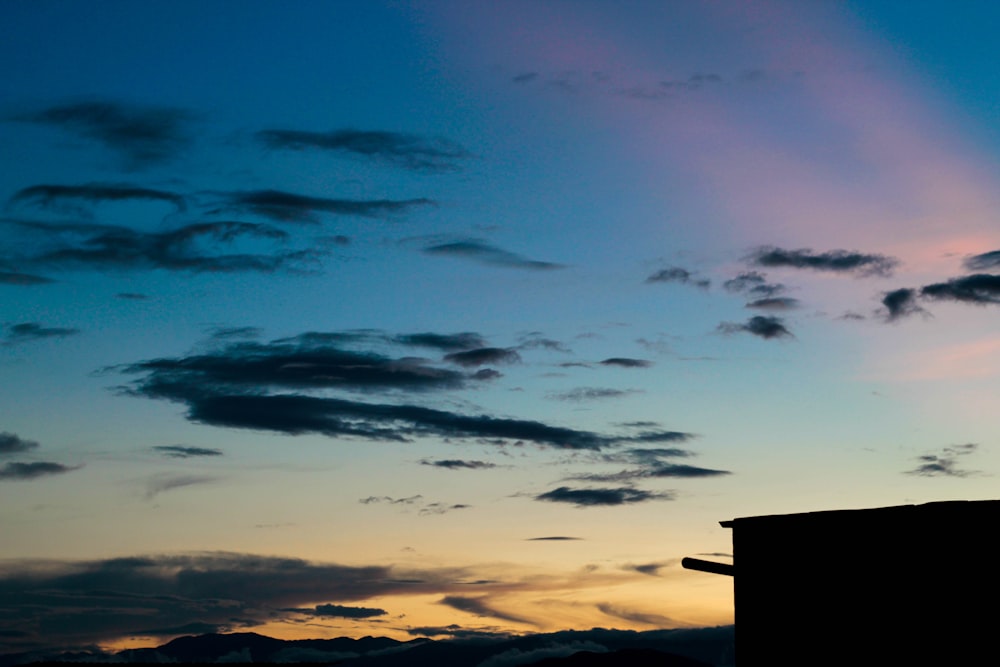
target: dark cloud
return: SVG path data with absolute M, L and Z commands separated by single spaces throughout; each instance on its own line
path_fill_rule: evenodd
M 336 390 L 371 393 L 418 392 L 461 388 L 473 382 L 494 378 L 495 372 L 483 376 L 481 370 L 471 375 L 431 365 L 427 360 L 410 358 L 395 359 L 377 353 L 353 351 L 297 337 L 264 344 L 255 342 L 231 343 L 208 353 L 176 358 L 152 359 L 110 370 L 141 376 L 123 391 L 131 395 L 177 402 L 186 406 L 189 421 L 223 427 L 255 429 L 290 434 L 318 433 L 334 437 L 350 437 L 388 441 L 407 441 L 418 436 L 481 440 L 492 443 L 517 442 L 569 449 L 598 449 L 626 443 L 671 441 L 684 436 L 672 431 L 647 430 L 640 433 L 602 434 L 520 419 L 464 414 L 411 404 L 373 403 L 331 397 L 289 393 L 267 394 L 275 390 Z
M 659 576 L 659 571 L 665 567 L 673 565 L 675 561 L 665 561 L 642 564 L 627 564 L 623 569 L 636 572 L 650 576 Z
M 607 483 L 625 483 L 643 479 L 672 478 L 701 478 L 731 475 L 731 471 L 705 468 L 682 464 L 657 463 L 640 469 L 625 470 L 615 473 L 590 473 L 574 475 L 567 478 L 571 480 Z
M 409 570 L 384 566 L 353 566 L 238 553 L 199 553 L 193 554 L 151 555 L 87 561 L 7 560 L 0 564 L 0 627 L 24 633 L 39 644 L 68 646 L 100 643 L 141 634 L 149 628 L 181 628 L 193 623 L 210 624 L 226 631 L 281 620 L 292 613 L 284 609 L 312 607 L 318 598 L 337 605 L 392 595 L 449 595 L 470 588 L 464 581 L 477 580 L 475 574 L 459 569 Z
M 5 455 L 25 452 L 39 447 L 39 443 L 35 441 L 24 439 L 14 433 L 13 432 L 0 432 L 0 455 Z
M 276 190 L 255 190 L 251 191 L 232 192 L 223 194 L 223 202 L 215 212 L 227 211 L 252 214 L 279 222 L 302 223 L 318 223 L 320 219 L 319 214 L 324 213 L 341 216 L 350 216 L 372 218 L 383 218 L 395 213 L 404 213 L 411 209 L 436 204 L 432 200 L 424 198 L 401 200 L 373 199 L 367 200 L 335 199 L 302 195 Z
M 921 288 L 920 293 L 922 297 L 938 300 L 949 300 L 975 304 L 977 305 L 1000 304 L 1000 275 L 986 274 L 975 274 L 967 276 L 951 279 L 945 282 L 928 285 Z
M 0 480 L 28 480 L 70 472 L 78 469 L 82 466 L 68 466 L 53 462 L 7 462 L 0 470 Z
M 719 332 L 725 334 L 731 334 L 745 332 L 764 339 L 770 339 L 788 337 L 794 337 L 792 333 L 786 328 L 781 318 L 770 316 L 754 316 L 745 323 L 723 322 L 716 328 Z
M 965 477 L 977 475 L 980 471 L 964 469 L 959 467 L 959 457 L 971 455 L 978 449 L 978 444 L 972 443 L 944 447 L 939 453 L 917 456 L 918 464 L 916 468 L 906 471 L 905 474 L 929 477 Z
M 21 260 L 25 264 L 101 270 L 163 270 L 219 273 L 252 271 L 269 273 L 284 269 L 292 270 L 312 263 L 323 254 L 315 249 L 288 251 L 279 249 L 290 237 L 285 231 L 263 224 L 234 221 L 221 221 L 193 223 L 163 232 L 144 232 L 125 227 L 94 224 L 57 224 L 6 221 L 8 225 L 20 226 L 23 246 L 35 250 Z M 222 252 L 229 249 L 244 250 L 248 252 Z
M 421 507 L 418 511 L 418 515 L 423 516 L 444 514 L 452 511 L 470 508 L 472 506 L 465 504 L 451 504 L 436 502 Z
M 185 458 L 223 456 L 223 451 L 219 449 L 174 445 L 172 446 L 155 446 L 151 449 L 171 458 Z
M 607 453 L 602 453 L 600 457 L 601 461 L 609 463 L 623 463 L 654 467 L 665 465 L 667 461 L 676 458 L 683 458 L 693 456 L 691 451 L 679 448 L 632 448 L 626 450 Z M 693 434 L 677 432 L 673 441 L 682 442 L 695 438 Z
M 584 538 L 565 536 L 546 536 L 544 537 L 527 538 L 526 541 L 578 541 Z
M 395 498 L 388 496 L 371 496 L 358 500 L 362 504 L 373 504 L 378 503 L 399 504 L 412 505 L 422 500 L 423 496 L 421 495 L 417 495 L 413 496 L 400 498 Z
M 367 131 L 344 129 L 327 132 L 316 132 L 282 129 L 261 130 L 256 135 L 257 139 L 270 148 L 294 150 L 314 149 L 346 153 L 362 156 L 411 170 L 437 172 L 458 170 L 460 166 L 460 161 L 468 158 L 472 155 L 457 143 L 441 138 L 429 138 L 411 134 L 382 131 Z
M 785 291 L 785 286 L 777 283 L 768 283 L 765 275 L 756 271 L 750 271 L 739 274 L 734 278 L 724 282 L 723 286 L 728 292 L 743 294 L 751 297 L 760 298 L 773 297 Z
M 116 298 L 127 300 L 147 300 L 149 297 L 146 295 L 141 293 L 127 292 L 122 292 L 117 294 L 116 293 Z
M 99 143 L 120 155 L 129 169 L 143 168 L 166 161 L 176 156 L 190 144 L 188 127 L 194 116 L 187 111 L 164 107 L 140 107 L 105 101 L 86 101 L 58 105 L 14 116 L 10 120 L 53 126 Z
M 637 393 L 641 393 L 637 390 L 621 390 L 608 388 L 588 387 L 581 387 L 569 391 L 551 394 L 548 397 L 558 400 L 577 402 L 618 398 Z
M 669 492 L 653 492 L 629 487 L 609 488 L 572 488 L 563 486 L 537 496 L 535 500 L 555 502 L 571 504 L 577 507 L 608 506 L 631 504 L 656 500 L 674 500 L 674 495 Z
M 674 283 L 687 284 L 701 288 L 706 289 L 710 286 L 711 281 L 707 279 L 697 278 L 691 271 L 678 267 L 670 267 L 659 270 L 647 277 L 645 283 Z
M 468 259 L 489 265 L 504 267 L 537 270 L 547 270 L 565 268 L 559 264 L 527 259 L 515 253 L 507 251 L 477 240 L 464 240 L 427 246 L 421 250 L 426 254 L 441 256 L 452 256 Z
M 86 214 L 88 210 L 73 202 L 80 202 L 93 205 L 108 202 L 139 201 L 159 201 L 171 204 L 180 212 L 186 209 L 185 197 L 172 192 L 141 187 L 129 184 L 114 184 L 92 183 L 83 185 L 36 185 L 19 190 L 9 199 L 9 204 L 20 204 L 24 203 L 45 209 L 66 210 L 76 213 Z
M 241 327 L 215 327 L 209 330 L 208 332 L 212 340 L 217 341 L 225 341 L 237 339 L 254 339 L 259 338 L 262 332 L 259 327 L 245 326 Z
M 786 297 L 768 297 L 755 300 L 747 303 L 745 307 L 754 309 L 774 311 L 781 311 L 792 310 L 800 307 L 800 300 Z
M 80 330 L 75 328 L 45 327 L 36 322 L 26 322 L 7 326 L 7 334 L 4 340 L 4 344 L 11 345 L 38 340 L 53 338 L 63 338 L 79 334 Z
M 1000 267 L 1000 250 L 996 250 L 969 257 L 964 260 L 963 264 L 965 268 L 971 271 L 982 271 L 989 270 Z
M 320 617 L 348 618 L 359 619 L 370 618 L 387 615 L 388 612 L 379 608 L 357 607 L 337 605 L 335 604 L 320 604 L 311 609 L 291 609 L 287 611 L 296 611 Z
M 908 288 L 901 288 L 884 293 L 881 302 L 886 309 L 888 321 L 895 321 L 908 316 L 918 313 L 926 313 L 926 311 L 917 304 L 917 294 L 916 290 Z
M 424 333 L 407 334 L 396 336 L 393 340 L 404 345 L 433 348 L 444 351 L 457 351 L 485 347 L 487 342 L 478 334 L 467 332 L 455 334 L 440 334 L 424 332 Z
M 490 617 L 512 622 L 533 624 L 532 622 L 524 618 L 495 609 L 488 602 L 488 596 L 471 597 L 452 595 L 441 599 L 438 603 L 452 608 L 461 611 L 473 614 L 482 617 Z
M 465 367 L 475 367 L 490 364 L 519 363 L 522 359 L 515 349 L 508 348 L 485 347 L 446 354 L 443 359 L 452 363 Z
M 647 368 L 653 366 L 653 362 L 641 359 L 617 357 L 613 357 L 602 360 L 600 364 L 607 366 L 615 366 L 625 368 Z
M 410 635 L 420 637 L 448 636 L 457 639 L 482 639 L 493 640 L 506 638 L 510 637 L 510 633 L 501 632 L 490 630 L 467 629 L 454 623 L 447 626 L 423 626 L 410 628 L 405 631 Z
M 26 286 L 34 286 L 54 283 L 55 280 L 42 276 L 17 272 L 0 271 L 0 284 Z
M 786 250 L 772 246 L 760 247 L 747 258 L 756 265 L 768 267 L 789 267 L 841 273 L 853 273 L 860 276 L 890 276 L 899 262 L 896 258 L 878 254 L 867 254 L 839 249 L 820 253 L 816 253 L 809 249 Z
M 527 83 L 534 80 L 538 78 L 539 75 L 538 72 L 524 72 L 513 77 L 512 80 L 515 83 Z
M 454 470 L 459 469 L 488 469 L 495 468 L 496 464 L 488 462 L 475 460 L 462 460 L 458 459 L 436 460 L 425 460 L 419 462 L 424 465 Z

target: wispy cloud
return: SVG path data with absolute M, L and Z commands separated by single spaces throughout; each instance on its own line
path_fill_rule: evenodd
M 214 457 L 223 455 L 223 451 L 218 449 L 186 446 L 174 445 L 170 446 L 153 446 L 153 450 L 165 456 L 172 458 Z
M 20 272 L 4 271 L 0 271 L 0 284 L 26 286 L 34 286 L 52 284 L 55 280 L 42 276 Z
M 69 466 L 54 462 L 9 462 L 0 467 L 0 480 L 31 480 L 43 477 L 62 474 L 76 470 L 83 466 Z
M 973 271 L 984 271 L 994 269 L 1000 266 L 1000 250 L 983 253 L 966 258 L 963 263 L 966 269 Z
M 148 201 L 158 201 L 170 204 L 178 211 L 186 210 L 186 202 L 183 196 L 169 191 L 147 188 L 128 184 L 91 183 L 82 185 L 57 185 L 45 184 L 32 186 L 21 189 L 10 198 L 8 205 L 25 204 L 49 210 L 67 210 L 75 214 L 89 215 L 91 209 L 85 208 L 80 204 L 94 205 L 107 202 Z
M 786 297 L 767 297 L 748 302 L 745 307 L 753 309 L 769 311 L 784 311 L 798 309 L 802 303 L 797 299 Z
M 436 205 L 433 200 L 422 198 L 401 200 L 383 199 L 370 199 L 362 200 L 329 198 L 303 195 L 271 189 L 222 193 L 222 202 L 212 213 L 227 212 L 248 213 L 282 223 L 320 223 L 322 213 L 340 216 L 349 216 L 369 218 L 383 218 L 396 213 L 404 213 L 414 208 Z
M 208 475 L 163 473 L 154 475 L 144 481 L 146 500 L 151 500 L 162 493 L 191 486 L 211 484 L 219 480 L 218 477 Z
M 444 360 L 465 367 L 475 367 L 487 364 L 504 364 L 519 363 L 522 359 L 516 350 L 509 348 L 486 347 L 445 354 Z
M 383 616 L 389 614 L 386 610 L 378 608 L 360 607 L 347 606 L 332 604 L 321 604 L 310 608 L 291 608 L 281 610 L 306 614 L 318 617 L 362 619 Z
M 579 402 L 610 399 L 623 397 L 642 392 L 639 390 L 624 390 L 608 388 L 594 387 L 581 387 L 563 392 L 549 394 L 548 397 L 553 399 L 565 401 Z
M 657 271 L 646 278 L 645 283 L 675 283 L 691 285 L 699 288 L 706 289 L 710 288 L 711 282 L 709 279 L 701 278 L 697 278 L 694 273 L 686 269 L 678 267 L 669 267 Z
M 537 270 L 550 270 L 564 268 L 563 265 L 550 262 L 531 260 L 517 254 L 477 240 L 463 240 L 426 246 L 421 251 L 426 254 L 436 256 L 449 256 L 467 259 L 488 265 L 510 268 Z
M 80 330 L 75 328 L 53 327 L 46 327 L 36 322 L 26 322 L 7 326 L 7 333 L 4 339 L 4 344 L 11 345 L 52 338 L 63 338 L 80 334 Z
M 269 129 L 256 132 L 256 138 L 270 148 L 293 150 L 322 150 L 356 155 L 415 171 L 442 172 L 459 170 L 462 160 L 470 158 L 471 154 L 458 144 L 443 138 L 432 138 L 397 132 L 345 129 L 322 132 L 282 129 Z
M 497 467 L 494 463 L 476 460 L 449 459 L 439 460 L 432 460 L 424 459 L 419 462 L 423 465 L 453 470 L 466 469 L 474 470 L 485 469 L 491 469 Z
M 905 474 L 928 477 L 965 477 L 977 475 L 980 471 L 959 468 L 959 458 L 974 454 L 978 449 L 980 445 L 973 443 L 958 445 L 953 445 L 945 447 L 938 453 L 917 456 L 918 466 L 905 472 Z
M 92 140 L 119 154 L 128 169 L 146 168 L 172 159 L 190 144 L 190 126 L 195 116 L 187 111 L 170 107 L 136 106 L 110 101 L 84 101 L 56 105 L 13 116 L 9 120 L 52 126 L 84 138 Z
M 783 267 L 840 273 L 852 273 L 859 276 L 890 276 L 899 263 L 898 259 L 878 254 L 869 254 L 839 249 L 817 253 L 809 249 L 788 250 L 772 246 L 765 246 L 752 253 L 748 259 L 753 264 L 766 267 Z
M 533 624 L 533 622 L 525 618 L 496 609 L 490 604 L 488 596 L 473 597 L 452 595 L 441 599 L 438 603 L 457 610 L 483 617 L 490 617 L 517 623 Z
M 773 316 L 753 316 L 744 323 L 724 322 L 718 325 L 717 331 L 724 334 L 747 333 L 765 339 L 788 338 L 794 337 L 785 325 L 783 319 Z

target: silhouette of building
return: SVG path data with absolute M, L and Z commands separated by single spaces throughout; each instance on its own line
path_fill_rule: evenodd
M 684 567 L 734 576 L 737 665 L 789 666 L 815 662 L 831 665 L 959 665 L 998 664 L 997 639 L 1000 635 L 1000 569 L 996 564 L 1000 530 L 1000 500 L 983 501 L 953 501 L 891 507 L 738 518 L 720 524 L 733 530 L 733 566 L 685 558 Z

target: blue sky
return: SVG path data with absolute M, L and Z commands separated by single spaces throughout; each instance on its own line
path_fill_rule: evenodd
M 731 580 L 681 570 L 683 555 L 731 553 L 730 535 L 717 522 L 740 516 L 995 496 L 1000 238 L 997 225 L 1000 142 L 992 3 L 592 2 L 97 3 L 9 2 L 0 7 L 0 198 L 0 510 L 3 650 L 95 644 L 108 647 L 152 644 L 193 627 L 288 636 L 450 636 L 457 628 L 502 633 L 597 627 L 690 627 L 732 622 Z M 136 596 L 127 614 L 95 589 Z M 234 581 L 292 593 L 247 595 Z M 329 604 L 384 612 L 323 614 Z

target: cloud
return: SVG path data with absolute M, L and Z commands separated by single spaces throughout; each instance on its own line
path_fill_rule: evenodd
M 509 633 L 490 630 L 468 629 L 456 624 L 451 624 L 447 626 L 425 626 L 409 628 L 406 631 L 409 635 L 422 637 L 443 636 L 449 636 L 458 639 L 487 639 L 491 640 L 511 637 Z
M 353 566 L 243 553 L 208 553 L 145 555 L 85 561 L 6 560 L 0 563 L 0 627 L 26 633 L 39 644 L 67 646 L 93 644 L 141 634 L 148 628 L 180 628 L 192 623 L 210 624 L 226 631 L 280 620 L 294 613 L 283 609 L 312 607 L 318 598 L 338 605 L 392 595 L 448 595 L 470 589 L 466 581 L 479 579 L 461 567 L 417 570 L 385 566 Z M 524 588 L 526 584 L 510 583 L 508 589 Z
M 655 626 L 659 628 L 674 628 L 687 625 L 665 616 L 659 614 L 643 612 L 626 608 L 608 603 L 598 603 L 597 608 L 604 613 L 610 616 L 624 620 Z
M 7 462 L 0 470 L 0 480 L 30 480 L 42 477 L 66 473 L 80 468 L 83 466 L 68 466 L 53 462 Z
M 971 455 L 979 448 L 978 444 L 973 443 L 943 447 L 940 453 L 923 455 L 916 457 L 919 463 L 916 468 L 906 471 L 904 474 L 928 477 L 965 477 L 979 475 L 981 471 L 963 469 L 959 467 L 959 457 Z
M 677 432 L 650 430 L 639 433 L 604 434 L 551 425 L 536 421 L 483 415 L 470 415 L 405 403 L 376 403 L 297 393 L 268 394 L 274 390 L 335 390 L 372 393 L 421 392 L 460 388 L 483 379 L 480 371 L 470 375 L 433 366 L 425 359 L 404 358 L 396 359 L 372 352 L 359 352 L 308 340 L 325 340 L 318 336 L 289 338 L 265 344 L 254 342 L 232 343 L 205 354 L 147 360 L 108 370 L 139 376 L 129 387 L 119 389 L 126 394 L 185 404 L 189 421 L 217 426 L 271 431 L 292 435 L 309 433 L 387 441 L 407 441 L 417 437 L 475 439 L 490 443 L 519 442 L 566 449 L 598 449 L 631 442 L 665 442 L 679 437 Z
M 318 214 L 323 213 L 341 216 L 351 216 L 371 218 L 383 218 L 395 213 L 404 213 L 414 208 L 437 205 L 433 200 L 422 198 L 402 200 L 374 199 L 365 200 L 337 199 L 308 196 L 270 189 L 223 193 L 221 205 L 213 213 L 228 211 L 252 214 L 280 222 L 289 223 L 317 223 L 321 220 Z
M 151 449 L 171 458 L 182 458 L 205 457 L 219 456 L 223 455 L 223 451 L 218 449 L 175 445 L 173 446 L 155 446 Z
M 881 302 L 885 308 L 887 313 L 887 320 L 891 322 L 918 313 L 926 314 L 926 311 L 917 304 L 917 294 L 916 290 L 908 288 L 901 288 L 884 293 Z
M 370 496 L 363 499 L 359 499 L 359 503 L 364 504 L 382 503 L 395 504 L 413 504 L 421 500 L 423 497 L 421 494 L 403 498 L 393 498 L 389 496 L 383 496 L 379 497 L 375 496 Z
M 151 500 L 159 494 L 181 488 L 198 485 L 209 484 L 218 481 L 217 477 L 206 475 L 195 475 L 191 474 L 181 475 L 166 473 L 152 476 L 145 481 L 145 500 Z
M 647 277 L 645 283 L 674 283 L 687 284 L 701 288 L 706 289 L 710 286 L 711 281 L 707 279 L 697 279 L 693 273 L 685 269 L 678 267 L 670 267 L 659 270 Z
M 580 387 L 565 392 L 549 394 L 549 397 L 558 400 L 577 402 L 618 398 L 637 393 L 642 393 L 638 390 L 621 390 L 608 388 L 588 387 Z
M 811 249 L 786 250 L 772 246 L 764 246 L 753 252 L 748 259 L 757 266 L 798 268 L 841 273 L 853 273 L 860 276 L 889 276 L 899 263 L 898 259 L 878 254 L 867 254 L 839 249 L 815 254 Z
M 774 311 L 783 311 L 792 310 L 800 307 L 801 303 L 798 299 L 783 297 L 768 297 L 755 300 L 747 303 L 745 307 L 754 309 Z
M 963 264 L 965 268 L 971 271 L 981 271 L 993 269 L 1000 266 L 1000 250 L 996 250 L 969 257 L 964 260 Z
M 118 226 L 73 223 L 57 224 L 6 220 L 6 224 L 20 227 L 20 248 L 29 248 L 29 254 L 21 260 L 24 264 L 102 270 L 154 270 L 226 273 L 251 271 L 269 273 L 284 269 L 295 269 L 316 261 L 324 253 L 316 249 L 286 251 L 275 248 L 288 241 L 289 235 L 281 229 L 263 224 L 233 221 L 200 222 L 184 225 L 164 232 L 146 232 Z M 222 252 L 230 248 L 245 251 L 228 253 Z
M 46 284 L 51 284 L 56 282 L 52 279 L 42 276 L 17 272 L 0 271 L 0 284 L 26 286 L 34 286 Z
M 422 253 L 438 256 L 450 256 L 463 258 L 494 266 L 535 270 L 548 270 L 564 268 L 564 266 L 554 263 L 527 259 L 515 253 L 507 251 L 477 240 L 464 240 L 428 246 L 422 249 Z
M 511 614 L 500 611 L 494 608 L 488 603 L 489 596 L 471 597 L 452 595 L 441 599 L 438 603 L 455 609 L 482 617 L 491 617 L 511 622 L 533 624 L 530 620 Z
M 659 571 L 663 568 L 669 566 L 674 565 L 676 561 L 663 561 L 661 562 L 657 562 L 642 564 L 627 564 L 623 569 L 633 571 L 650 576 L 659 576 Z
M 618 357 L 614 357 L 610 358 L 606 358 L 599 363 L 606 366 L 615 366 L 625 368 L 647 368 L 655 365 L 650 361 L 641 359 Z
M 4 344 L 10 345 L 39 340 L 53 338 L 63 338 L 79 334 L 80 330 L 75 328 L 45 327 L 36 322 L 27 322 L 7 326 L 7 334 L 4 340 Z
M 127 292 L 121 292 L 116 294 L 116 298 L 127 300 L 148 300 L 149 296 L 141 293 Z
M 419 462 L 424 465 L 452 470 L 463 469 L 491 469 L 497 467 L 496 464 L 488 462 L 475 460 L 445 459 L 447 460 L 430 460 L 424 459 Z
M 518 347 L 520 349 L 541 349 L 560 352 L 570 352 L 569 348 L 561 342 L 553 339 L 546 338 L 539 332 L 530 332 L 520 337 Z
M 351 129 L 334 130 L 329 132 L 316 132 L 282 129 L 270 129 L 257 132 L 255 137 L 269 148 L 293 150 L 315 149 L 354 154 L 415 171 L 441 172 L 459 170 L 460 161 L 468 158 L 472 155 L 458 144 L 442 138 L 429 138 L 411 134 L 382 131 L 366 131 Z
M 394 341 L 405 345 L 421 347 L 427 347 L 445 351 L 469 350 L 486 346 L 486 341 L 478 334 L 467 332 L 455 334 L 440 334 L 425 332 L 423 333 L 407 334 L 394 337 Z
M 515 349 L 508 348 L 485 347 L 465 351 L 449 353 L 444 356 L 445 360 L 464 367 L 474 367 L 487 364 L 508 363 L 519 363 L 522 359 Z
M 160 201 L 173 205 L 178 212 L 187 209 L 184 197 L 172 192 L 141 187 L 128 184 L 111 184 L 93 183 L 83 185 L 37 185 L 24 188 L 15 193 L 9 200 L 9 204 L 20 204 L 24 203 L 45 209 L 64 210 L 86 215 L 88 211 L 78 206 L 73 206 L 71 202 L 83 202 L 89 204 L 98 204 L 106 202 L 143 201 Z
M 789 337 L 794 337 L 792 333 L 786 328 L 781 318 L 770 316 L 754 316 L 745 323 L 722 322 L 716 329 L 725 335 L 744 332 L 766 339 Z
M 183 110 L 165 107 L 141 107 L 106 101 L 86 101 L 51 106 L 43 109 L 14 116 L 10 120 L 53 126 L 99 143 L 120 155 L 128 169 L 144 168 L 167 161 L 176 156 L 190 144 L 188 127 L 193 118 L 192 114 Z
M 543 536 L 545 537 L 526 538 L 526 541 L 578 541 L 584 538 L 565 536 Z
M 563 486 L 537 496 L 535 500 L 572 504 L 577 507 L 612 506 L 631 504 L 656 500 L 674 500 L 674 495 L 669 492 L 653 492 L 629 487 L 609 488 L 572 488 Z
M 728 292 L 744 294 L 751 297 L 764 298 L 773 297 L 785 291 L 785 286 L 777 283 L 768 283 L 765 274 L 756 271 L 742 272 L 735 277 L 724 282 L 723 286 Z
M 337 605 L 335 604 L 320 604 L 311 609 L 290 609 L 286 611 L 295 611 L 320 617 L 346 618 L 359 619 L 370 618 L 387 615 L 388 612 L 379 608 L 357 607 Z
M 466 509 L 472 506 L 465 504 L 451 504 L 436 502 L 426 505 L 418 510 L 418 515 L 423 516 L 444 514 L 455 510 Z
M 967 276 L 951 279 L 945 282 L 928 285 L 921 288 L 920 293 L 922 297 L 938 300 L 949 300 L 979 305 L 994 304 L 1000 304 L 1000 275 L 986 274 L 975 274 Z
M 615 473 L 586 473 L 574 475 L 567 478 L 571 480 L 610 483 L 616 483 L 629 482 L 640 479 L 677 478 L 701 478 L 731 475 L 731 471 L 705 468 L 682 464 L 657 463 L 641 469 L 625 470 Z
M 14 433 L 5 431 L 0 433 L 0 455 L 5 455 L 25 452 L 39 447 L 39 443 L 35 441 L 24 439 Z

